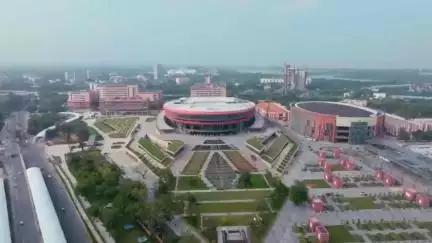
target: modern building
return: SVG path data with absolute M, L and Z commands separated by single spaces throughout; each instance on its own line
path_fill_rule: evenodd
M 138 96 L 128 98 L 118 98 L 120 97 L 109 99 L 105 99 L 100 101 L 99 105 L 99 109 L 102 115 L 129 115 L 131 114 L 146 115 L 149 113 L 149 102 L 145 99 Z
M 226 97 L 227 95 L 227 91 L 225 85 L 216 84 L 210 83 L 200 83 L 192 86 L 190 90 L 190 96 L 193 97 Z
M 154 80 L 162 81 L 163 82 L 165 74 L 166 73 L 164 67 L 163 69 L 163 65 L 159 64 L 156 64 L 153 69 L 153 76 Z
M 69 95 L 67 104 L 70 109 L 83 109 L 90 108 L 90 104 L 94 100 L 99 102 L 99 109 L 102 114 L 110 115 L 119 114 L 148 114 L 149 107 L 154 105 L 161 106 L 162 92 L 158 91 L 151 92 L 147 91 L 139 91 L 138 85 L 113 84 L 99 85 L 92 83 L 90 85 L 90 91 L 75 93 L 70 93 Z
M 256 112 L 262 116 L 268 118 L 269 120 L 276 121 L 286 122 L 290 120 L 290 110 L 286 107 L 280 104 L 280 103 L 269 101 L 258 101 L 257 105 L 256 106 Z
M 310 101 L 296 103 L 291 109 L 291 126 L 294 131 L 312 139 L 321 141 L 340 142 L 347 142 L 353 144 L 363 144 L 368 139 L 374 136 L 382 136 L 384 133 L 384 114 L 371 109 L 338 102 Z
M 97 86 L 96 89 L 100 100 L 116 98 L 120 98 L 124 99 L 133 97 L 137 95 L 138 93 L 138 85 L 113 84 L 105 84 L 107 85 Z
M 90 108 L 91 98 L 91 93 L 87 91 L 83 92 L 70 92 L 67 101 L 67 107 L 70 109 L 86 109 Z
M 170 126 L 187 133 L 198 134 L 218 134 L 237 133 L 251 126 L 255 120 L 255 104 L 252 102 L 232 97 L 191 97 L 187 98 L 182 98 L 166 102 L 163 107 L 165 118 L 165 122 Z
M 305 70 L 304 70 L 297 68 L 296 69 L 294 65 L 285 64 L 284 67 L 284 73 L 283 78 L 284 90 L 285 92 L 289 90 L 298 90 L 302 91 L 306 90 L 306 85 L 311 82 L 310 78 L 309 77 L 309 73 Z

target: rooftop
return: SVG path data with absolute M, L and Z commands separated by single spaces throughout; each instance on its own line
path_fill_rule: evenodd
M 345 117 L 369 117 L 377 113 L 370 109 L 363 107 L 359 107 L 347 104 L 340 103 L 334 102 L 329 102 L 313 101 L 311 102 L 300 102 L 296 104 L 297 107 L 313 112 L 330 115 L 340 116 Z
M 241 111 L 254 108 L 255 104 L 252 102 L 233 97 L 189 97 L 185 98 L 182 98 L 166 102 L 163 109 L 188 111 L 197 112 L 230 112 Z
M 288 110 L 286 107 L 276 102 L 270 102 L 260 101 L 259 103 L 258 101 L 257 107 L 262 110 L 266 111 L 268 108 L 268 112 L 271 113 L 280 113 L 287 112 Z

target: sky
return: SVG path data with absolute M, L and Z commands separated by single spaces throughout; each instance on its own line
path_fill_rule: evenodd
M 175 65 L 229 65 L 256 66 L 281 65 L 285 62 L 307 67 L 407 68 L 432 68 L 432 0 L 220 0 L 12 0 L 0 0 L 0 64 L 7 65 L 33 64 L 46 65 L 65 65 L 69 64 L 92 65 L 118 64 L 125 65 L 147 65 L 157 63 Z

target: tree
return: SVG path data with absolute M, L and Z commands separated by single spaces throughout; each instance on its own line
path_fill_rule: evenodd
M 305 185 L 301 183 L 297 183 L 297 184 L 292 185 L 289 190 L 289 198 L 295 205 L 299 205 L 304 203 L 308 201 L 308 189 Z
M 243 173 L 240 177 L 239 181 L 241 186 L 241 187 L 246 188 L 251 188 L 252 186 L 252 177 L 250 173 Z
M 410 139 L 410 135 L 404 128 L 400 128 L 399 130 L 399 134 L 398 138 L 401 140 L 405 141 L 405 142 L 409 140 Z

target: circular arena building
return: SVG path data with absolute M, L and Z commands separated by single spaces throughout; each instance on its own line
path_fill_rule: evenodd
M 384 132 L 384 114 L 375 111 L 366 107 L 355 106 L 350 104 L 335 102 L 313 101 L 307 102 L 299 102 L 293 105 L 291 109 L 291 115 L 292 119 L 291 124 L 292 129 L 298 133 L 318 141 L 343 142 L 347 142 L 353 144 L 363 144 L 368 139 L 374 136 L 381 136 Z
M 182 98 L 166 102 L 163 107 L 165 115 L 165 122 L 170 126 L 181 130 L 190 134 L 230 134 L 239 132 L 251 126 L 255 120 L 255 104 L 252 102 L 232 97 L 191 97 L 187 98 Z

